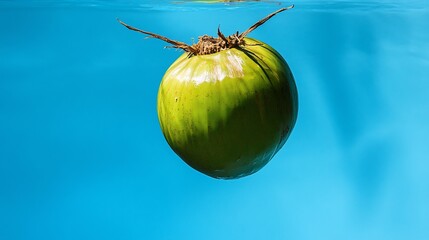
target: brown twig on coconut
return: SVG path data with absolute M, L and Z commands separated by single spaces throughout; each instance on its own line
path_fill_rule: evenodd
M 282 8 L 270 14 L 264 18 L 260 20 L 243 32 L 241 34 L 238 32 L 227 37 L 220 31 L 220 27 L 218 27 L 217 37 L 205 35 L 199 37 L 199 41 L 195 44 L 191 45 L 178 41 L 169 39 L 169 38 L 153 33 L 136 28 L 125 23 L 118 19 L 117 18 L 118 22 L 130 30 L 139 32 L 164 41 L 173 45 L 169 47 L 182 49 L 190 54 L 190 56 L 197 55 L 205 55 L 219 52 L 223 50 L 240 47 L 246 45 L 244 38 L 251 32 L 263 24 L 278 13 L 288 10 L 294 7 L 294 5 L 284 8 Z

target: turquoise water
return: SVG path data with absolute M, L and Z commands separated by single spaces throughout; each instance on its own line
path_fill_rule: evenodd
M 292 3 L 284 1 L 206 4 L 164 0 L 152 1 L 0 1 L 0 239 L 331 239 L 429 239 L 429 24 L 429 1 L 368 1 L 362 2 L 340 1 L 296 1 L 293 9 L 280 14 L 250 34 L 276 48 L 289 63 L 297 83 L 300 105 L 298 121 L 287 143 L 265 168 L 252 176 L 232 181 L 215 180 L 191 169 L 174 154 L 165 141 L 159 127 L 156 110 L 157 89 L 164 72 L 182 52 L 163 48 L 168 44 L 127 30 L 117 22 L 116 17 L 137 27 L 190 43 L 202 34 L 214 35 L 219 24 L 225 34 L 242 31 L 267 14 Z

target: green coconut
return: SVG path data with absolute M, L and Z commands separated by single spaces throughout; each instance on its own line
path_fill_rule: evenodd
M 202 36 L 197 44 L 189 45 L 132 27 L 122 22 L 121 23 L 128 28 L 168 42 L 185 51 L 167 70 L 160 84 L 158 95 L 158 117 L 161 128 L 167 142 L 177 155 L 191 167 L 214 178 L 231 179 L 243 177 L 256 172 L 268 163 L 286 142 L 295 124 L 298 111 L 298 97 L 294 78 L 288 64 L 278 52 L 268 45 L 258 40 L 245 37 L 251 32 L 279 12 L 292 8 L 292 6 L 274 12 L 258 22 L 241 34 L 237 33 L 226 38 L 218 28 L 218 37 Z

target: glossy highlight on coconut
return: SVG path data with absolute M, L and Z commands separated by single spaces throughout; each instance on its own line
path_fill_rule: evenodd
M 162 36 L 138 29 L 121 22 L 128 29 L 140 32 L 168 42 L 185 51 L 167 70 L 161 82 L 158 94 L 158 117 L 162 131 L 170 147 L 191 167 L 211 177 L 225 179 L 235 179 L 255 173 L 269 162 L 285 143 L 295 124 L 298 111 L 298 99 L 296 85 L 289 66 L 280 54 L 270 46 L 258 40 L 248 38 L 246 35 L 280 12 L 292 8 L 292 6 L 276 11 L 254 24 L 246 31 L 225 37 L 218 28 L 218 37 L 202 36 L 197 44 L 191 45 L 168 39 Z

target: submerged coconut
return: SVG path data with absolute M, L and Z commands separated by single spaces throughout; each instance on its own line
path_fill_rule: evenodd
M 253 25 L 242 33 L 236 33 L 227 37 L 218 29 L 218 37 L 213 37 L 205 35 L 200 37 L 198 42 L 192 45 L 169 39 L 160 35 L 135 28 L 120 21 L 128 29 L 146 34 L 172 44 L 173 48 L 183 49 L 185 53 L 176 60 L 165 73 L 158 92 L 158 116 L 162 131 L 169 145 L 188 165 L 201 172 L 215 178 L 232 179 L 252 174 L 262 168 L 282 147 L 291 133 L 297 118 L 298 106 L 297 90 L 293 76 L 286 62 L 278 52 L 268 45 L 258 40 L 247 38 L 247 35 L 278 13 L 292 8 L 293 5 L 270 14 Z

